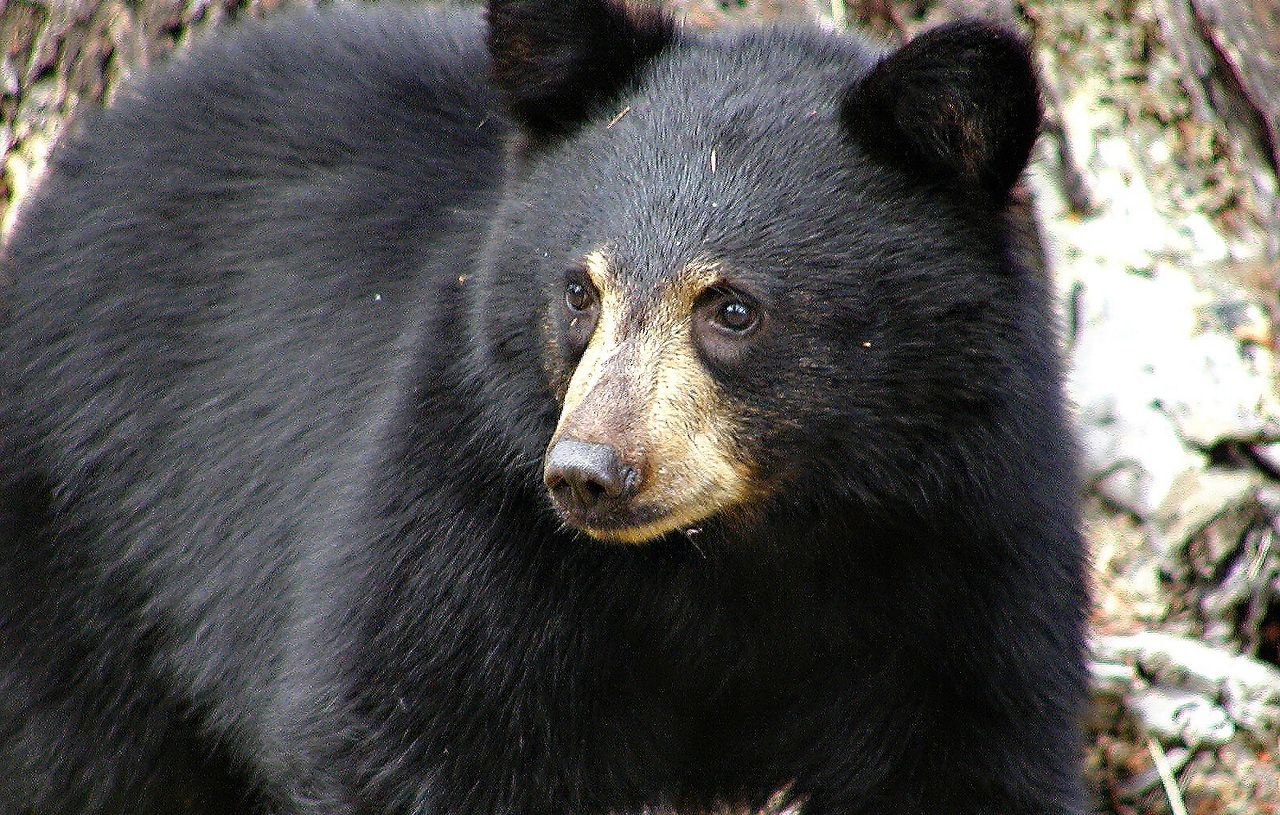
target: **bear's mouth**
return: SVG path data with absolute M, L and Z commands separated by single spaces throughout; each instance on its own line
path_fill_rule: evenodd
M 671 511 L 655 504 L 631 504 L 614 506 L 602 505 L 586 511 L 575 511 L 556 500 L 553 494 L 553 502 L 559 515 L 567 524 L 596 539 L 630 543 L 643 543 L 658 537 L 674 528 L 671 524 Z
M 675 508 L 653 503 L 639 504 L 622 502 L 617 506 L 601 505 L 584 512 L 576 512 L 552 498 L 558 514 L 566 524 L 599 541 L 638 545 L 652 542 L 672 532 L 695 531 L 721 508 L 709 494 L 705 500 L 692 501 Z

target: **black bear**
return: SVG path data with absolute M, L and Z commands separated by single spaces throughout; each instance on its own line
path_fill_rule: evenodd
M 1008 205 L 1041 118 L 1034 72 L 1019 38 L 975 21 L 933 29 L 893 53 L 815 26 L 703 32 L 613 0 L 492 0 L 486 12 L 342 7 L 293 15 L 212 39 L 124 86 L 107 109 L 83 113 L 65 135 L 6 249 L 0 343 L 0 810 L 19 814 L 580 815 L 757 807 L 772 798 L 811 815 L 1078 815 L 1083 807 L 1077 764 L 1085 588 L 1048 281 L 1021 263 Z

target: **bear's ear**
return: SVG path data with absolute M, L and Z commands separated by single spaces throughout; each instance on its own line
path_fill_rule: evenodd
M 982 22 L 964 21 L 929 30 L 886 58 L 850 89 L 844 102 L 843 116 L 854 137 L 878 155 L 910 171 L 951 178 L 1002 203 L 1027 163 L 1041 120 L 1041 105 L 1035 72 L 1027 46 L 1017 36 Z
M 515 118 L 533 138 L 545 139 L 565 134 L 584 122 L 600 106 L 619 93 L 636 72 L 675 38 L 674 23 L 655 6 L 628 6 L 613 0 L 490 0 L 488 8 L 488 40 L 495 81 L 506 97 Z

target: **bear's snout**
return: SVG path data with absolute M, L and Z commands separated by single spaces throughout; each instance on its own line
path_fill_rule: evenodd
M 613 446 L 566 437 L 557 441 L 547 453 L 544 470 L 544 481 L 554 500 L 565 513 L 575 520 L 594 514 L 610 502 L 623 502 L 635 493 L 639 479 L 637 468 L 624 461 Z

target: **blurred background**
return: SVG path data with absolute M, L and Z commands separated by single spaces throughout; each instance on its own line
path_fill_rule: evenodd
M 1280 0 L 678 0 L 676 13 L 694 27 L 814 17 L 897 43 L 927 26 L 960 16 L 986 16 L 1021 30 L 1033 40 L 1044 84 L 1047 122 L 1023 191 L 1038 219 L 1045 267 L 1058 285 L 1072 396 L 1084 459 L 1086 531 L 1092 549 L 1095 592 L 1092 662 L 1095 696 L 1088 723 L 1087 769 L 1095 812 L 1109 814 L 1276 815 L 1280 812 L 1280 409 L 1274 360 L 1280 267 Z M 8 230 L 18 201 L 37 177 L 48 150 L 77 106 L 109 99 L 119 80 L 209 29 L 311 0 L 0 0 L 0 228 Z

